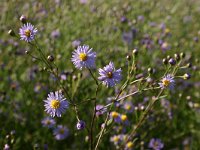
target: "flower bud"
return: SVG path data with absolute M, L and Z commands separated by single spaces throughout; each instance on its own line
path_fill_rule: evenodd
M 127 55 L 126 58 L 129 62 L 131 60 L 131 56 L 129 55 Z
M 26 49 L 25 54 L 29 54 L 30 52 L 31 51 L 27 50 Z
M 47 57 L 48 61 L 53 62 L 54 61 L 54 57 L 51 55 L 50 55 Z
M 22 15 L 20 18 L 20 20 L 24 25 L 27 21 L 27 20 L 26 16 Z
M 191 75 L 187 73 L 186 72 L 183 76 L 183 79 L 187 80 L 191 78 Z
M 8 31 L 8 34 L 14 37 L 17 35 L 15 33 L 12 29 Z
M 152 68 L 148 68 L 148 73 L 151 74 L 153 73 L 153 69 Z
M 85 128 L 85 122 L 81 120 L 79 121 L 78 122 L 76 126 L 78 130 L 81 130 Z
M 138 55 L 138 51 L 139 50 L 135 49 L 134 48 L 133 53 L 136 57 Z
M 168 63 L 166 58 L 165 58 L 162 60 L 163 64 L 167 65 L 167 63 Z
M 170 60 L 171 58 L 171 56 L 169 54 L 167 57 L 167 60 Z
M 174 57 L 176 61 L 179 61 L 180 59 L 180 55 L 178 54 L 174 54 Z
M 182 59 L 185 58 L 185 53 L 181 52 L 183 53 L 180 53 L 180 56 Z
M 176 61 L 172 58 L 170 58 L 168 62 L 169 62 L 170 66 L 171 64 L 172 66 L 176 64 Z
M 189 68 L 193 67 L 192 66 L 191 62 L 190 64 L 189 62 L 186 66 Z

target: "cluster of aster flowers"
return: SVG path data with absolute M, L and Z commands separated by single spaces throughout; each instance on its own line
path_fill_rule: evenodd
M 92 69 L 96 69 L 96 65 L 95 63 L 97 55 L 93 50 L 94 49 L 86 45 L 81 46 L 81 41 L 74 41 L 73 46 L 77 48 L 72 52 L 72 56 L 71 60 L 75 67 L 79 70 L 88 69 L 93 77 L 97 82 L 101 82 L 104 86 L 109 87 L 115 87 L 122 79 L 122 68 L 116 69 L 114 63 L 110 62 L 103 67 L 98 69 L 99 76 L 96 79 L 91 72 Z M 53 134 L 56 140 L 62 140 L 69 136 L 69 130 L 66 126 L 60 125 L 56 125 L 55 117 L 62 117 L 68 108 L 70 107 L 71 101 L 66 99 L 62 92 L 57 91 L 55 92 L 50 92 L 44 102 L 45 111 L 50 117 L 44 118 L 41 122 L 43 126 L 48 128 L 53 129 Z M 116 110 L 117 111 L 108 111 L 106 106 L 102 105 L 94 105 L 95 110 L 93 115 L 98 117 L 106 113 L 107 113 L 110 120 L 112 120 L 119 125 L 131 125 L 127 115 L 124 113 L 120 113 Z M 22 27 L 19 30 L 20 39 L 25 41 L 29 43 L 34 41 L 36 35 L 38 31 L 32 24 L 28 23 L 24 23 Z M 175 82 L 175 68 L 173 73 L 168 72 L 161 78 L 159 83 L 155 82 L 160 86 L 157 88 L 161 89 L 161 92 L 166 89 L 174 90 Z M 127 140 L 127 135 L 125 135 L 123 131 L 122 134 L 111 136 L 110 141 L 118 148 L 123 143 L 125 142 L 124 150 L 129 150 L 133 149 L 134 143 L 128 139 Z M 111 97 L 109 104 L 113 103 L 118 109 L 120 105 L 124 109 L 126 113 L 132 114 L 136 108 L 131 101 L 112 101 L 116 98 Z M 160 139 L 153 139 L 149 143 L 148 147 L 154 150 L 160 150 L 164 148 L 164 145 Z M 76 116 L 78 121 L 76 125 L 77 130 L 81 130 L 85 128 L 86 124 L 83 120 L 79 120 L 79 116 Z M 151 39 L 147 35 L 142 42 L 146 47 L 150 48 L 152 47 L 152 43 Z M 168 63 L 173 67 L 178 61 L 178 56 L 176 60 L 172 58 L 168 59 Z M 48 61 L 52 62 L 54 60 L 54 56 L 49 56 L 46 62 L 49 66 Z M 190 78 L 190 74 L 185 74 L 181 77 L 184 79 Z M 68 77 L 63 73 L 60 78 L 64 81 Z M 102 130 L 107 125 L 105 121 L 102 125 Z M 164 42 L 161 47 L 166 48 L 167 46 Z M 121 126 L 114 126 L 117 131 Z M 136 56 L 137 51 L 136 50 L 132 52 Z M 142 110 L 145 109 L 141 103 Z M 120 94 L 118 98 L 121 99 L 122 98 Z M 135 68 L 133 64 L 131 69 Z M 77 106 L 72 103 L 73 107 Z M 77 113 L 76 107 L 74 111 Z M 137 90 L 140 89 L 133 87 Z M 151 79 L 149 75 L 148 79 Z
M 76 68 L 82 70 L 83 68 L 87 68 L 90 69 L 95 68 L 95 65 L 96 53 L 91 50 L 93 49 L 88 47 L 90 46 L 82 45 L 84 46 L 78 46 L 78 48 L 73 52 L 72 59 L 71 59 Z M 103 82 L 102 83 L 108 87 L 112 87 L 119 83 L 122 77 L 121 72 L 123 71 L 120 69 L 115 69 L 113 62 L 110 62 L 109 64 L 104 67 L 99 69 L 99 75 L 98 79 Z

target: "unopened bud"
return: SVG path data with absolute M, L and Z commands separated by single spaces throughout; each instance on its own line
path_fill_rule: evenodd
M 176 61 L 179 61 L 180 59 L 180 55 L 178 54 L 174 54 L 174 57 Z
M 180 57 L 183 58 L 185 58 L 185 53 L 181 52 L 183 53 L 180 53 Z
M 172 58 L 170 59 L 168 60 L 170 61 L 168 61 L 171 66 L 172 64 L 172 66 L 176 64 L 176 61 Z
M 14 37 L 15 36 L 17 35 L 15 33 L 12 29 L 8 31 L 8 34 Z
M 27 20 L 26 16 L 22 15 L 20 18 L 20 20 L 24 25 L 27 21 Z
M 167 65 L 168 62 L 166 58 L 165 58 L 162 60 L 163 64 Z
M 136 57 L 138 53 L 138 51 L 139 50 L 135 49 L 134 48 L 133 53 Z
M 187 73 L 186 72 L 183 76 L 183 79 L 187 80 L 191 78 L 191 75 Z
M 153 69 L 152 68 L 148 68 L 149 75 L 150 74 L 154 73 L 153 72 Z
M 54 61 L 54 57 L 51 55 L 50 55 L 47 57 L 48 61 L 53 62 Z

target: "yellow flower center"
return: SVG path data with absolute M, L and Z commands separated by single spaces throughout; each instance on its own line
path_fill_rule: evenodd
M 87 59 L 87 55 L 85 53 L 81 53 L 80 52 L 79 57 L 81 61 L 86 61 Z
M 170 81 L 166 79 L 165 79 L 162 81 L 163 85 L 167 87 L 169 85 Z
M 25 35 L 28 37 L 30 37 L 31 32 L 28 28 L 26 31 L 25 29 Z
M 60 134 L 64 134 L 64 129 L 60 129 L 59 132 Z
M 113 118 L 117 118 L 119 114 L 116 112 L 112 112 L 111 115 Z
M 58 100 L 52 100 L 50 104 L 50 106 L 54 109 L 58 109 L 60 106 L 60 101 Z
M 113 75 L 112 72 L 108 72 L 107 75 L 108 78 L 112 78 Z
M 125 115 L 121 115 L 121 119 L 122 121 L 126 121 L 127 120 L 127 116 Z
M 49 125 L 51 124 L 50 120 L 46 120 L 46 124 Z
M 117 136 L 116 135 L 113 139 L 114 142 L 118 142 L 119 141 L 119 137 Z
M 127 148 L 132 148 L 133 147 L 133 143 L 131 141 L 126 144 Z
M 131 109 L 131 105 L 127 104 L 125 107 L 126 110 L 130 110 Z

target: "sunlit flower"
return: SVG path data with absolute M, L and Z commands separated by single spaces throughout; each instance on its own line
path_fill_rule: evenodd
M 174 87 L 175 81 L 174 80 L 174 76 L 173 76 L 169 74 L 167 75 L 166 76 L 162 78 L 161 82 L 159 84 L 162 89 L 166 88 L 173 89 Z
M 164 148 L 164 144 L 162 143 L 160 139 L 154 139 L 154 138 L 150 140 L 148 147 L 153 149 L 154 150 L 160 150 Z
M 44 127 L 46 127 L 50 128 L 54 127 L 56 123 L 55 120 L 50 117 L 45 117 L 47 118 L 44 118 L 41 122 Z
M 65 100 L 67 99 L 63 97 L 65 96 L 61 94 L 63 93 L 59 93 L 57 90 L 55 93 L 55 95 L 52 91 L 49 95 L 48 93 L 48 97 L 47 100 L 44 100 L 45 104 L 44 107 L 45 105 L 45 111 L 53 117 L 58 116 L 56 117 L 61 117 L 62 113 L 64 113 L 66 109 L 67 109 L 69 104 L 67 100 Z
M 88 48 L 90 47 L 86 45 L 82 46 L 78 46 L 78 48 L 73 52 L 72 59 L 71 59 L 76 68 L 80 69 L 81 71 L 84 68 L 95 68 L 95 64 L 96 54 L 95 52 L 92 52 L 92 48 Z
M 103 84 L 107 86 L 108 87 L 112 87 L 116 85 L 118 83 L 119 83 L 122 77 L 121 74 L 122 70 L 120 69 L 116 70 L 113 63 L 111 62 L 102 69 L 100 67 L 99 71 L 100 77 L 98 77 L 99 80 L 103 82 Z
M 38 28 L 34 28 L 34 26 L 30 23 L 26 23 L 28 24 L 25 24 L 19 29 L 20 39 L 26 41 L 26 42 L 30 42 L 34 40 L 35 36 L 36 35 L 38 30 L 36 29 Z
M 69 129 L 67 127 L 60 125 L 58 125 L 57 128 L 54 129 L 53 133 L 55 137 L 56 140 L 62 140 L 66 138 L 69 134 Z

